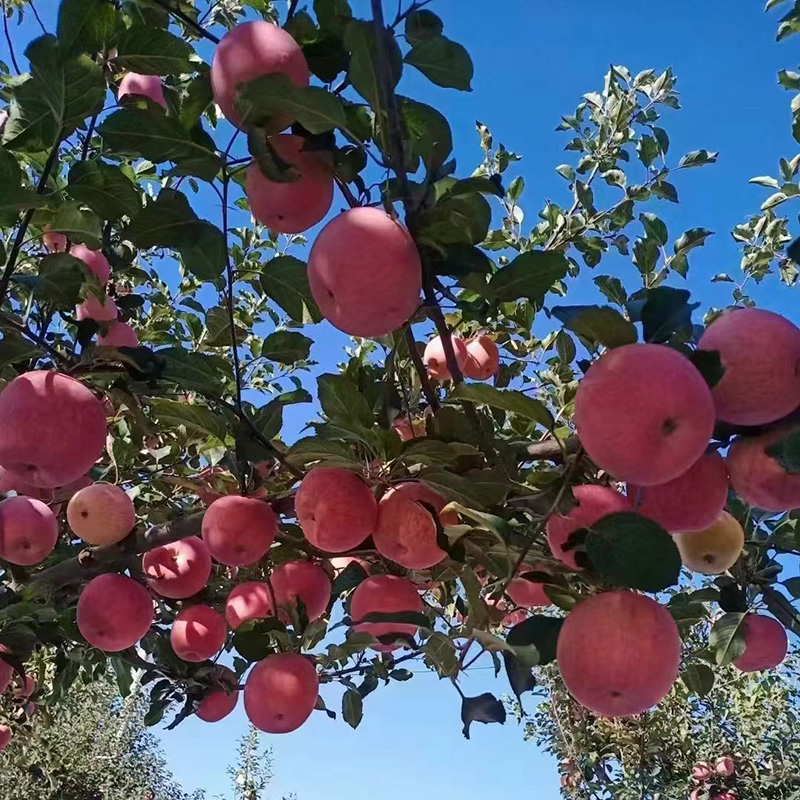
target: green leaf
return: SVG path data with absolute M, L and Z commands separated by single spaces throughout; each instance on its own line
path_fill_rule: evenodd
M 746 615 L 740 612 L 729 612 L 716 620 L 712 626 L 709 636 L 709 646 L 715 654 L 716 663 L 721 666 L 730 664 L 744 653 L 745 643 L 742 625 Z
M 422 9 L 414 11 L 407 16 L 405 24 L 405 34 L 407 42 L 412 46 L 427 40 L 439 37 L 443 31 L 443 24 L 440 18 L 432 12 L 426 9 Z
M 689 303 L 690 294 L 688 290 L 677 289 L 672 287 L 661 286 L 655 289 L 642 290 L 632 295 L 627 304 L 630 317 L 634 322 L 641 321 L 643 325 L 644 341 L 649 342 L 665 342 L 676 336 L 688 341 L 692 334 L 692 311 L 698 307 L 700 303 Z
M 356 384 L 343 374 L 324 374 L 317 379 L 319 401 L 323 411 L 332 421 L 353 420 L 368 428 L 372 428 L 373 420 L 372 411 L 364 395 L 360 393 Z
M 348 688 L 342 698 L 342 717 L 353 729 L 357 728 L 361 721 L 363 716 L 363 699 L 359 692 L 353 689 Z
M 750 179 L 749 183 L 763 186 L 774 189 L 780 189 L 781 183 L 774 178 L 769 176 L 757 176 Z
M 72 311 L 80 299 L 81 288 L 87 276 L 87 270 L 84 262 L 66 253 L 56 253 L 48 255 L 41 259 L 36 280 L 33 291 L 34 296 L 41 302 L 51 303 L 57 310 Z
M 195 71 L 191 59 L 194 53 L 191 45 L 166 30 L 152 25 L 137 24 L 125 30 L 118 38 L 116 62 L 125 69 L 141 74 L 161 76 L 185 73 Z
M 718 157 L 718 153 L 702 149 L 702 150 L 691 151 L 682 157 L 679 163 L 679 167 L 684 168 L 690 168 L 697 167 L 716 162 Z
M 271 440 L 279 435 L 283 422 L 283 408 L 287 405 L 312 402 L 312 396 L 302 388 L 294 391 L 281 394 L 259 409 L 252 417 L 253 424 L 265 439 Z
M 232 376 L 229 362 L 222 357 L 194 352 L 181 347 L 170 347 L 156 351 L 157 355 L 164 359 L 163 379 L 177 383 L 180 388 L 190 391 L 195 391 L 210 397 L 220 397 L 223 393 L 223 382 Z
M 160 398 L 151 398 L 148 402 L 151 410 L 157 419 L 167 428 L 183 427 L 191 434 L 199 434 L 203 437 L 212 436 L 224 443 L 228 429 L 227 420 L 203 405 L 183 403 L 176 401 Z
M 297 88 L 285 74 L 266 74 L 237 87 L 235 106 L 240 120 L 251 125 L 264 126 L 277 116 L 282 117 L 286 115 L 293 121 L 298 122 L 312 134 L 320 134 L 332 130 L 337 127 L 346 127 L 346 119 L 343 102 L 339 97 L 319 87 Z
M 789 473 L 794 474 L 800 473 L 800 429 L 796 428 L 788 432 L 777 441 L 770 445 L 765 450 L 766 454 L 778 462 L 782 469 Z
M 485 198 L 478 193 L 444 198 L 423 215 L 418 240 L 437 248 L 450 245 L 477 245 L 485 239 L 491 222 L 491 207 Z M 437 183 L 437 189 L 444 193 L 449 186 L 455 183 L 454 179 L 449 178 Z
M 648 238 L 653 240 L 660 245 L 666 245 L 668 238 L 668 230 L 666 224 L 655 214 L 648 212 L 641 213 L 639 218 L 643 225 L 647 234 Z
M 662 180 L 654 184 L 653 185 L 650 190 L 654 196 L 676 203 L 678 202 L 678 196 L 676 188 L 670 183 Z
M 490 693 L 485 693 L 476 697 L 464 697 L 462 701 L 461 718 L 463 725 L 462 733 L 466 739 L 470 739 L 470 727 L 472 722 L 492 723 L 496 722 L 504 725 L 506 718 L 506 712 L 503 703 Z
M 552 617 L 541 615 L 533 615 L 510 629 L 506 638 L 507 644 L 517 647 L 535 646 L 538 653 L 537 664 L 541 666 L 553 662 L 556 657 L 556 647 L 559 633 L 564 621 L 562 618 Z
M 488 286 L 489 293 L 499 302 L 503 302 L 526 298 L 538 304 L 542 303 L 546 294 L 555 283 L 563 279 L 567 275 L 568 263 L 566 257 L 559 252 L 533 250 L 518 255 L 507 265 L 498 270 L 492 277 Z
M 353 455 L 348 447 L 343 442 L 325 439 L 318 437 L 306 437 L 296 442 L 289 451 L 289 459 L 291 463 L 305 466 L 317 462 L 324 466 L 339 467 L 354 469 L 360 469 L 362 465 Z
M 3 186 L 0 190 L 0 217 L 7 221 L 6 226 L 14 223 L 17 212 L 22 210 L 40 208 L 47 205 L 47 200 L 33 190 L 20 186 Z
M 786 89 L 795 91 L 800 89 L 800 73 L 784 69 L 778 71 L 778 81 L 781 86 Z
M 650 592 L 661 591 L 678 583 L 682 564 L 678 548 L 670 534 L 653 521 L 634 513 L 625 512 L 608 515 L 591 526 L 588 530 L 586 545 L 587 556 L 595 572 L 606 581 L 613 584 Z
M 473 402 L 504 410 L 534 421 L 548 429 L 552 429 L 554 421 L 548 409 L 539 401 L 520 392 L 512 390 L 502 390 L 483 383 L 463 383 L 456 386 L 451 393 L 451 398 Z
M 800 577 L 793 577 L 795 578 L 790 578 L 784 581 L 783 582 L 784 587 L 789 591 L 793 598 L 800 598 Z
M 276 651 L 273 640 L 273 634 L 285 634 L 285 625 L 274 617 L 263 619 L 245 622 L 233 633 L 233 646 L 236 652 L 248 661 L 261 661 Z
M 405 57 L 405 62 L 415 67 L 436 85 L 471 92 L 471 83 L 474 72 L 472 61 L 466 49 L 461 45 L 440 35 L 421 40 L 415 44 Z
M 650 135 L 642 134 L 637 143 L 637 154 L 641 162 L 644 166 L 649 167 L 653 161 L 660 153 L 660 149 L 657 141 Z
M 627 300 L 627 293 L 622 283 L 619 278 L 612 276 L 602 275 L 594 278 L 593 281 L 598 288 L 608 300 L 619 305 L 624 307 Z
M 276 331 L 266 337 L 263 343 L 261 351 L 262 356 L 282 364 L 290 365 L 300 360 L 308 359 L 313 340 L 297 332 L 291 331 Z
M 707 238 L 714 233 L 706 228 L 694 228 L 688 230 L 678 238 L 674 244 L 674 252 L 677 254 L 683 254 L 696 247 L 704 245 Z
M 425 664 L 436 671 L 440 677 L 449 677 L 454 676 L 458 673 L 459 667 L 458 658 L 454 643 L 446 634 L 439 632 L 434 632 L 426 641 L 422 648 Z
M 146 108 L 127 108 L 117 111 L 105 119 L 98 129 L 106 147 L 116 155 L 139 157 L 157 163 L 172 161 L 184 172 L 212 182 L 222 166 L 221 158 L 204 144 L 193 139 L 190 132 L 175 118 L 165 115 L 161 108 Z
M 715 680 L 715 672 L 707 665 L 700 662 L 689 662 L 681 673 L 681 679 L 689 691 L 700 697 L 704 697 L 709 694 L 713 688 Z
M 107 0 L 62 0 L 59 7 L 57 30 L 58 40 L 65 54 L 81 51 L 90 55 L 107 50 L 114 38 L 117 20 L 116 8 Z
M 102 229 L 101 220 L 94 213 L 81 210 L 77 203 L 65 201 L 58 206 L 55 214 L 51 221 L 50 226 L 53 231 L 62 233 L 75 243 L 83 243 L 92 249 L 100 249 L 102 241 Z
M 136 188 L 120 167 L 97 160 L 76 162 L 70 169 L 68 180 L 68 192 L 76 200 L 86 205 L 103 220 L 116 220 L 123 216 L 132 217 L 141 209 L 141 202 Z
M 353 20 L 346 26 L 344 38 L 345 47 L 351 54 L 348 75 L 355 90 L 375 108 L 379 108 L 380 82 L 378 75 L 378 66 L 379 61 L 376 50 L 375 31 L 371 23 L 360 20 Z M 401 52 L 393 34 L 387 29 L 385 33 L 384 45 L 389 55 L 388 66 L 389 83 L 392 88 L 396 87 L 402 74 L 403 65 Z
M 352 17 L 352 11 L 350 6 L 348 0 L 314 0 L 314 12 L 317 18 L 320 28 L 330 31 L 338 36 L 342 36 L 346 24 Z
M 221 275 L 225 268 L 227 256 L 227 244 L 221 230 L 209 222 L 198 218 L 185 195 L 172 189 L 163 188 L 155 200 L 150 200 L 145 208 L 132 219 L 127 229 L 127 235 L 136 246 L 143 249 L 158 247 L 167 247 L 179 252 L 185 268 L 200 280 L 213 280 Z
M 450 197 L 474 193 L 487 194 L 496 196 L 501 198 L 505 195 L 501 182 L 493 179 L 481 176 L 474 176 L 469 178 L 456 181 L 453 185 L 448 188 L 445 194 L 446 197 Z
M 44 354 L 37 346 L 13 332 L 7 331 L 3 331 L 3 337 L 0 341 L 0 366 L 4 366 L 15 363 L 39 358 Z
M 265 294 L 273 300 L 295 321 L 301 323 L 317 323 L 322 320 L 322 316 L 312 296 L 307 275 L 307 268 L 305 263 L 291 256 L 277 256 L 264 264 L 261 279 L 261 286 Z
M 608 348 L 613 348 L 637 342 L 637 332 L 633 323 L 625 319 L 620 312 L 609 306 L 558 306 L 553 308 L 551 312 L 554 317 L 563 323 L 564 327 L 572 331 L 594 347 L 601 345 Z

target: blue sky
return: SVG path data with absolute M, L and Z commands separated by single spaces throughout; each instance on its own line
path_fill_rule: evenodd
M 452 124 L 461 176 L 470 173 L 481 157 L 474 128 L 476 118 L 491 127 L 496 139 L 525 158 L 512 174 L 523 174 L 527 187 L 522 203 L 531 226 L 545 198 L 569 204 L 566 182 L 553 171 L 556 165 L 572 160 L 563 150 L 566 135 L 553 132 L 561 114 L 572 112 L 583 93 L 599 89 L 609 64 L 624 64 L 633 71 L 672 66 L 679 79 L 683 110 L 669 113 L 664 122 L 672 141 L 673 163 L 686 151 L 702 148 L 720 151 L 718 164 L 684 173 L 676 182 L 681 199 L 679 207 L 663 202 L 651 207 L 669 224 L 671 241 L 688 228 L 701 226 L 717 231 L 704 248 L 691 253 L 688 285 L 704 305 L 726 305 L 731 285 L 707 283 L 719 271 L 739 277 L 739 248 L 729 235 L 730 229 L 756 210 L 769 191 L 746 183 L 751 176 L 776 173 L 778 158 L 798 151 L 790 133 L 790 95 L 777 85 L 776 71 L 798 63 L 796 40 L 775 44 L 776 14 L 763 15 L 760 3 L 740 0 L 725 3 L 676 0 L 658 7 L 638 0 L 507 1 L 501 4 L 477 0 L 438 0 L 431 6 L 445 21 L 445 34 L 467 46 L 475 63 L 474 91 L 470 94 L 438 89 L 407 68 L 400 91 L 443 109 Z M 505 727 L 476 725 L 469 743 L 460 735 L 459 698 L 450 686 L 420 668 L 412 681 L 375 692 L 366 700 L 364 721 L 356 732 L 318 712 L 298 733 L 269 739 L 275 754 L 276 785 L 272 797 L 295 790 L 301 800 L 395 800 L 417 794 L 449 796 L 455 792 L 464 800 L 524 792 L 542 800 L 558 798 L 556 764 L 522 739 L 522 731 L 510 720 Z M 228 788 L 225 766 L 234 758 L 236 739 L 246 730 L 242 708 L 217 726 L 190 720 L 162 738 L 170 765 L 187 788 L 205 787 L 211 796 Z M 327 326 L 310 333 L 317 342 L 312 353 L 323 371 L 333 370 L 346 340 Z M 753 296 L 790 316 L 794 294 L 772 277 Z M 507 691 L 505 678 L 494 679 L 490 669 L 480 669 L 463 681 L 467 694 Z M 603 263 L 595 273 L 616 272 L 632 290 L 639 283 L 635 268 L 618 255 Z M 585 269 L 567 302 L 603 302 Z M 40 0 L 39 7 L 51 29 L 56 0 Z M 338 708 L 337 690 L 325 686 L 324 695 L 330 708 Z M 27 24 L 17 40 L 17 51 L 35 33 Z M 353 6 L 364 14 L 367 2 L 355 0 Z M 297 430 L 300 416 L 290 422 Z M 307 407 L 297 412 L 307 419 Z

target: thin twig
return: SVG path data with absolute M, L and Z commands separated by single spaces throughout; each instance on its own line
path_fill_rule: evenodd
M 299 1 L 300 0 L 290 0 L 285 23 L 288 23 L 293 17 L 296 11 Z
M 34 0 L 29 0 L 29 5 L 33 14 L 39 25 L 43 33 L 43 34 L 47 35 L 48 32 L 40 17 L 33 1 Z
M 6 4 L 6 0 L 2 0 L 3 25 L 5 37 L 12 62 L 17 74 L 21 74 L 21 70 L 17 61 L 13 44 L 8 25 L 8 18 Z
M 60 352 L 53 347 L 45 340 L 43 336 L 38 334 L 23 324 L 18 322 L 8 314 L 0 313 L 0 320 L 2 320 L 2 324 L 13 328 L 29 339 L 39 347 L 49 353 L 57 361 L 67 365 L 71 365 L 71 360 L 67 355 Z
M 345 181 L 341 179 L 338 175 L 334 174 L 334 179 L 344 198 L 350 208 L 354 208 L 359 206 L 359 202 L 352 193 L 349 187 Z
M 394 29 L 395 28 L 412 13 L 419 10 L 429 4 L 433 0 L 419 0 L 421 1 L 412 3 L 406 11 L 402 13 L 399 12 L 390 27 Z
M 18 230 L 0 282 L 0 305 L 4 301 L 10 284 L 27 230 L 36 210 L 30 207 L 26 212 Z M 52 171 L 57 159 L 62 138 L 63 131 L 59 131 L 53 146 L 40 176 L 36 189 L 36 194 L 43 194 L 47 181 Z
M 81 161 L 86 161 L 91 141 L 98 118 L 98 114 L 96 114 L 91 118 L 82 148 L 81 157 Z
M 153 0 L 157 5 L 183 22 L 189 28 L 195 31 L 198 35 L 219 45 L 220 39 L 209 32 L 190 17 L 180 10 L 173 7 L 165 0 Z

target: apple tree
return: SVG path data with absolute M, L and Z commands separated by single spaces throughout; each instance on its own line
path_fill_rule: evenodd
M 316 710 L 357 727 L 373 690 L 412 678 L 409 662 L 420 662 L 454 688 L 466 737 L 473 722 L 503 722 L 507 712 L 494 694 L 466 697 L 458 679 L 479 658 L 491 659 L 518 698 L 557 668 L 573 700 L 600 718 L 636 716 L 676 693 L 708 691 L 718 675 L 757 672 L 779 666 L 799 623 L 790 580 L 780 589 L 778 555 L 798 555 L 793 510 L 800 506 L 797 409 L 800 404 L 800 328 L 747 297 L 746 281 L 796 280 L 789 222 L 779 208 L 797 194 L 799 158 L 780 160 L 780 176 L 755 179 L 774 190 L 759 214 L 734 229 L 744 248 L 742 271 L 729 309 L 703 309 L 692 299 L 690 262 L 713 231 L 701 226 L 670 233 L 667 219 L 685 170 L 715 168 L 716 151 L 672 152 L 666 125 L 680 105 L 673 72 L 615 66 L 558 126 L 567 138 L 563 200 L 547 200 L 531 226 L 519 157 L 478 122 L 474 165 L 455 163 L 452 128 L 442 111 L 405 93 L 403 76 L 414 71 L 445 90 L 469 92 L 475 66 L 428 0 L 394 4 L 319 0 L 291 3 L 63 0 L 50 20 L 23 3 L 8 9 L 42 30 L 29 44 L 7 35 L 11 64 L 3 77 L 2 188 L 0 463 L 4 498 L 0 504 L 0 683 L 48 663 L 41 703 L 56 705 L 77 678 L 112 671 L 122 686 L 136 678 L 149 692 L 147 722 L 218 721 L 242 702 L 252 724 L 272 734 L 295 730 Z M 570 305 L 567 294 L 580 282 L 595 286 L 596 304 Z M 781 37 L 800 29 L 800 11 L 781 21 Z M 688 622 L 709 623 L 699 646 Z M 780 82 L 800 89 L 800 76 L 785 71 Z

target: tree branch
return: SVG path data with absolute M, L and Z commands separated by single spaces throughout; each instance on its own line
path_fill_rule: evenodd
M 219 45 L 220 39 L 212 34 L 180 10 L 173 7 L 165 0 L 154 0 L 155 4 L 174 16 L 182 22 L 189 28 L 195 31 L 200 36 Z
M 405 328 L 405 335 L 410 357 L 412 362 L 419 377 L 423 393 L 430 407 L 435 411 L 440 408 L 440 401 L 432 384 L 416 345 L 416 344 L 410 324 Z
M 2 8 L 4 33 L 7 45 L 12 62 L 18 75 L 21 71 L 18 63 L 16 57 L 12 39 L 9 32 L 6 0 L 2 0 Z
M 71 365 L 72 361 L 67 355 L 61 353 L 53 347 L 45 340 L 43 335 L 39 335 L 23 324 L 18 322 L 10 315 L 0 312 L 0 326 L 5 325 L 15 329 L 45 351 L 52 355 L 55 360 L 66 365 Z
M 0 305 L 4 302 L 9 286 L 22 246 L 27 231 L 36 210 L 32 208 L 27 210 L 19 227 L 0 282 Z M 37 194 L 42 194 L 57 159 L 63 134 L 60 129 L 41 174 L 35 190 Z
M 571 436 L 564 440 L 559 440 L 553 437 L 527 445 L 525 449 L 525 460 L 538 460 L 563 461 L 567 456 L 575 454 L 580 449 L 580 443 L 577 436 Z

